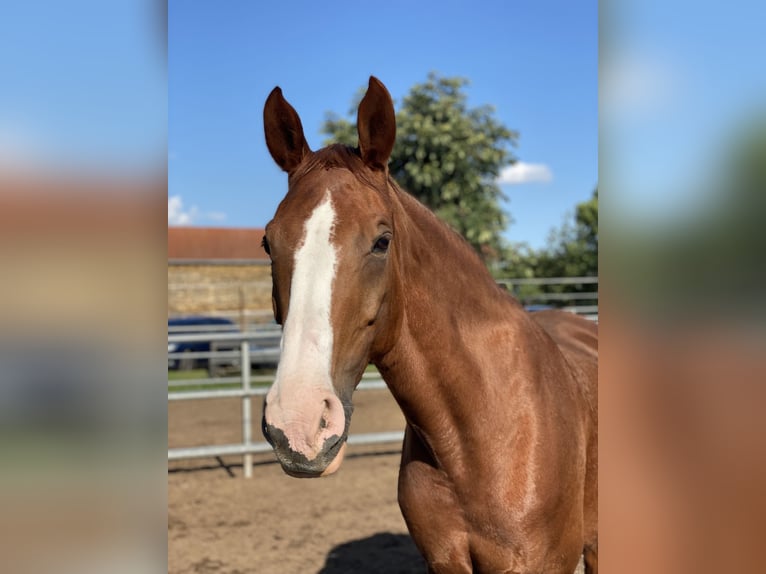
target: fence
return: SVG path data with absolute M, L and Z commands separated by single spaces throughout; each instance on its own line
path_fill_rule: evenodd
M 273 327 L 261 327 L 247 332 L 220 332 L 230 330 L 232 326 L 214 326 L 206 325 L 198 328 L 206 332 L 192 333 L 189 326 L 169 328 L 168 343 L 168 361 L 178 361 L 182 359 L 206 359 L 213 365 L 227 364 L 240 366 L 240 375 L 227 377 L 215 376 L 204 378 L 169 381 L 168 401 L 201 400 L 220 398 L 240 398 L 242 403 L 242 442 L 238 444 L 224 444 L 204 446 L 168 448 L 168 461 L 175 460 L 235 455 L 243 457 L 244 477 L 252 477 L 253 454 L 271 451 L 271 446 L 265 442 L 253 442 L 252 431 L 252 397 L 265 395 L 274 379 L 272 375 L 255 376 L 251 375 L 251 360 L 256 359 L 278 361 L 279 349 L 274 347 L 275 334 L 280 332 Z M 538 301 L 564 303 L 563 309 L 580 314 L 594 321 L 598 320 L 598 291 L 575 293 L 536 293 L 520 297 L 523 303 L 534 306 Z M 580 278 L 534 279 L 501 279 L 497 281 L 516 294 L 518 286 L 531 285 L 597 285 L 598 278 Z M 347 442 L 351 445 L 366 445 L 397 442 L 401 443 L 404 435 L 401 431 L 349 435 Z M 386 388 L 384 381 L 375 373 L 366 373 L 356 391 Z M 176 352 L 179 343 L 210 343 L 210 351 Z M 230 389 L 214 388 L 190 391 L 173 391 L 173 387 L 188 386 L 213 387 L 237 382 L 240 388 Z M 209 368 L 209 372 L 214 374 L 217 370 Z M 592 304 L 581 304 L 586 300 Z
M 530 308 L 537 309 L 550 306 L 578 314 L 594 321 L 598 321 L 598 277 L 567 277 L 565 278 L 503 278 L 497 279 L 497 283 L 503 285 L 523 304 Z M 545 289 L 557 288 L 561 286 L 577 287 L 581 289 L 568 292 L 550 292 Z
M 168 461 L 175 460 L 233 455 L 241 455 L 243 459 L 244 477 L 252 477 L 253 454 L 271 451 L 271 446 L 265 442 L 253 442 L 252 431 L 252 397 L 266 395 L 269 386 L 273 381 L 273 376 L 251 376 L 251 360 L 257 356 L 252 352 L 251 345 L 263 341 L 272 341 L 274 336 L 273 329 L 240 333 L 189 333 L 168 335 L 168 360 L 193 359 L 204 359 L 220 361 L 236 359 L 240 366 L 240 376 L 215 377 L 169 381 L 168 401 L 173 401 L 221 398 L 240 398 L 242 402 L 242 443 L 191 447 L 169 448 Z M 395 442 L 401 443 L 404 435 L 401 431 L 349 435 L 347 442 L 351 445 L 365 445 Z M 221 344 L 233 346 L 230 350 L 219 350 L 178 353 L 169 350 L 178 343 L 209 342 L 212 348 Z M 386 388 L 384 381 L 375 373 L 366 373 L 356 391 Z M 239 381 L 240 389 L 209 389 L 190 391 L 172 391 L 173 387 L 186 386 L 214 386 Z M 236 343 L 239 349 L 233 348 Z

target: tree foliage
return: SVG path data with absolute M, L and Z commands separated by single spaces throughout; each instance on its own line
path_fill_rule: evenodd
M 566 221 L 559 231 L 554 231 L 549 242 L 548 248 L 542 252 L 538 266 L 538 276 L 545 277 L 561 277 L 594 276 L 598 275 L 598 190 L 596 189 L 590 199 L 577 205 L 575 210 L 574 225 Z
M 577 205 L 575 211 L 573 221 L 565 221 L 561 227 L 552 231 L 549 237 L 547 246 L 539 251 L 534 250 L 523 244 L 515 246 L 507 251 L 503 263 L 496 272 L 508 277 L 520 278 L 577 277 L 598 275 L 598 189 L 595 189 L 590 199 Z M 580 287 L 562 287 L 558 290 L 576 290 Z
M 462 78 L 449 78 L 431 72 L 425 82 L 414 86 L 404 98 L 397 114 L 397 139 L 389 164 L 391 175 L 404 188 L 433 210 L 437 215 L 464 236 L 486 261 L 498 259 L 504 250 L 501 234 L 509 223 L 509 218 L 499 203 L 504 197 L 495 181 L 501 169 L 516 160 L 508 148 L 515 145 L 518 135 L 500 123 L 494 116 L 494 109 L 490 106 L 469 107 L 464 89 L 468 81 Z M 356 127 L 352 122 L 333 113 L 328 113 L 321 132 L 331 136 L 327 143 L 333 141 L 352 146 L 357 144 Z M 363 95 L 363 90 L 357 94 L 356 105 Z M 351 117 L 356 113 L 356 106 L 352 104 Z

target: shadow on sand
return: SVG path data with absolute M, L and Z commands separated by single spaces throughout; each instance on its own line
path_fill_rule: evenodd
M 337 546 L 329 552 L 324 566 L 317 574 L 357 574 L 363 572 L 367 574 L 424 574 L 426 570 L 426 564 L 409 535 L 385 533 L 379 533 L 370 537 L 345 543 Z

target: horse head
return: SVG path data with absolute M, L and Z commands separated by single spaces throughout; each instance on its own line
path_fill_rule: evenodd
M 262 428 L 285 472 L 298 477 L 322 476 L 335 472 L 342 462 L 352 411 L 352 394 L 371 358 L 391 336 L 396 267 L 393 261 L 396 251 L 393 190 L 389 184 L 387 163 L 395 141 L 395 117 L 392 99 L 383 84 L 371 76 L 366 95 L 359 105 L 357 122 L 359 142 L 355 149 L 334 145 L 313 152 L 307 144 L 299 116 L 277 87 L 270 94 L 264 107 L 264 124 L 267 147 L 276 163 L 288 174 L 288 191 L 265 230 L 264 246 L 271 259 L 273 284 L 272 299 L 275 318 L 283 327 L 282 353 L 275 380 L 265 399 Z

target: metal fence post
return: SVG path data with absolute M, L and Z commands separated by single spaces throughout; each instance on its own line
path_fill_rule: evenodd
M 251 407 L 250 384 L 251 366 L 249 352 L 249 340 L 241 340 L 241 367 L 242 387 L 244 394 L 242 400 L 242 406 L 243 442 L 246 448 L 250 447 L 252 443 Z M 243 469 L 245 478 L 251 478 L 253 473 L 253 456 L 251 451 L 243 455 Z

